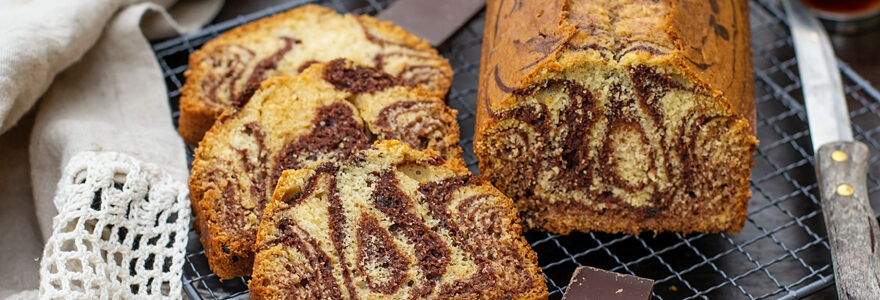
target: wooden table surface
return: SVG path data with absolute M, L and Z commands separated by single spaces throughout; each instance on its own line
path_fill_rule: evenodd
M 880 28 L 871 31 L 855 35 L 848 35 L 830 34 L 834 45 L 835 51 L 840 58 L 877 88 L 880 81 Z M 261 9 L 286 2 L 282 0 L 253 0 L 249 1 L 227 1 L 213 22 L 219 22 L 233 18 L 239 15 L 257 11 Z M 811 300 L 826 299 L 837 299 L 836 291 L 832 285 L 806 298 Z

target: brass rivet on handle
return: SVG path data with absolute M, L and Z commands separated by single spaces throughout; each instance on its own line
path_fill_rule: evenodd
M 831 152 L 831 157 L 834 161 L 838 162 L 842 162 L 847 160 L 848 159 L 848 155 L 845 152 L 838 150 Z
M 842 196 L 850 196 L 854 193 L 854 189 L 849 185 L 844 183 L 837 186 L 836 193 Z

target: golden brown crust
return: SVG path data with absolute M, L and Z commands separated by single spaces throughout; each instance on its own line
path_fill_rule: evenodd
M 671 35 L 677 38 L 676 42 L 681 58 L 679 63 L 693 73 L 692 78 L 703 81 L 710 87 L 719 91 L 737 115 L 748 120 L 754 136 L 756 128 L 756 115 L 753 97 L 753 87 L 751 50 L 748 2 L 736 0 L 713 0 L 707 1 L 685 0 L 677 0 L 672 2 L 670 27 Z
M 197 144 L 202 138 L 205 132 L 209 130 L 213 124 L 216 117 L 222 113 L 222 110 L 205 107 L 204 103 L 181 99 L 180 109 L 181 113 L 178 119 L 178 132 L 184 140 L 189 144 Z M 187 95 L 195 92 L 185 91 L 181 91 L 182 95 Z M 181 89 L 192 89 L 192 85 L 186 85 Z
M 253 277 L 249 284 L 253 299 L 452 299 L 547 299 L 547 290 L 535 254 L 521 235 L 521 228 L 512 201 L 488 184 L 475 177 L 459 164 L 439 161 L 434 151 L 415 151 L 397 141 L 379 141 L 367 150 L 360 151 L 355 160 L 319 162 L 302 169 L 285 171 L 261 222 Z
M 195 217 L 193 224 L 200 236 L 200 241 L 212 271 L 222 279 L 229 279 L 251 273 L 253 262 L 253 256 L 246 253 L 230 253 L 230 244 L 234 248 L 241 248 L 243 245 L 234 241 L 220 237 L 222 228 L 215 226 L 210 226 L 209 223 L 204 221 L 208 218 L 211 210 L 216 208 L 212 204 L 222 197 L 216 189 L 207 189 L 200 181 L 202 179 L 194 176 L 189 179 L 188 183 L 191 193 L 190 195 L 191 199 L 202 199 L 198 201 L 193 200 L 192 206 Z
M 274 77 L 264 81 L 251 100 L 241 110 L 224 112 L 196 149 L 189 185 L 198 230 L 211 269 L 222 279 L 250 275 L 257 230 L 264 208 L 272 194 L 276 181 L 285 169 L 298 168 L 311 161 L 349 157 L 357 150 L 368 146 L 373 138 L 397 138 L 417 148 L 437 150 L 451 164 L 464 166 L 458 141 L 458 125 L 454 118 L 456 111 L 447 107 L 442 99 L 420 88 L 402 85 L 401 81 L 374 68 L 363 67 L 341 58 L 327 63 L 315 63 L 295 77 Z
M 316 5 L 306 5 L 301 7 L 237 27 L 212 40 L 191 54 L 185 83 L 181 90 L 180 107 L 181 113 L 178 130 L 186 142 L 191 145 L 197 144 L 218 115 L 227 109 L 238 107 L 249 98 L 249 93 L 265 78 L 272 75 L 295 75 L 300 72 L 310 63 L 316 61 L 326 62 L 339 57 L 349 58 L 362 65 L 375 66 L 382 63 L 385 70 L 424 88 L 440 98 L 444 97 L 451 84 L 452 70 L 448 63 L 425 41 L 388 22 L 383 22 L 369 16 L 338 15 L 332 10 Z M 349 47 L 337 47 L 344 43 Z
M 253 262 L 253 254 L 246 251 L 238 251 L 232 252 L 233 249 L 246 249 L 250 247 L 228 237 L 224 232 L 224 228 L 217 219 L 218 211 L 222 210 L 218 203 L 224 196 L 221 188 L 233 183 L 225 181 L 221 184 L 205 184 L 212 181 L 210 173 L 198 171 L 194 168 L 191 173 L 188 183 L 194 216 L 193 224 L 200 236 L 199 239 L 211 269 L 220 279 L 229 279 L 251 273 Z M 203 140 L 199 142 L 199 149 L 209 152 L 213 145 Z M 229 114 L 225 113 L 219 119 L 227 119 Z M 212 135 L 222 135 L 219 129 Z M 203 164 L 194 162 L 194 166 Z
M 480 69 L 480 87 L 477 116 L 482 116 L 476 124 L 478 132 L 488 118 L 487 108 L 510 106 L 513 90 L 527 88 L 549 72 L 558 71 L 563 67 L 556 61 L 560 55 L 577 51 L 568 46 L 586 46 L 595 49 L 604 48 L 618 54 L 640 46 L 649 45 L 670 51 L 664 55 L 662 64 L 683 70 L 690 79 L 712 91 L 718 91 L 739 117 L 749 120 L 754 135 L 755 124 L 748 2 L 733 0 L 661 0 L 656 4 L 644 4 L 651 7 L 665 6 L 668 13 L 664 22 L 648 27 L 647 23 L 626 24 L 626 28 L 602 28 L 601 23 L 611 21 L 592 15 L 585 19 L 577 19 L 570 9 L 583 4 L 586 9 L 601 9 L 595 15 L 604 15 L 615 9 L 609 6 L 629 2 L 622 0 L 557 0 L 542 2 L 496 0 L 487 2 L 486 19 Z M 611 29 L 625 31 L 625 36 L 615 36 Z M 499 23 L 528 25 L 504 26 Z M 630 6 L 642 6 L 637 1 Z
M 594 230 L 633 233 L 645 230 L 687 232 L 736 232 L 742 227 L 750 194 L 749 177 L 756 140 L 747 2 L 739 1 L 702 1 L 680 0 L 640 1 L 618 0 L 560 0 L 544 2 L 502 0 L 488 1 L 481 63 L 474 148 L 483 174 L 516 202 L 528 227 L 559 233 Z

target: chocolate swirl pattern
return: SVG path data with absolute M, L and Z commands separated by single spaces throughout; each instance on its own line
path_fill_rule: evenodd
M 271 76 L 296 75 L 315 62 L 328 62 L 338 58 L 346 58 L 359 64 L 377 69 L 404 85 L 417 86 L 440 98 L 444 97 L 451 83 L 452 73 L 449 63 L 424 41 L 389 23 L 383 23 L 369 16 L 340 15 L 329 9 L 314 4 L 301 7 L 236 28 L 207 43 L 190 56 L 190 68 L 186 73 L 187 80 L 181 90 L 179 132 L 187 143 L 195 145 L 224 110 L 239 110 L 259 87 L 261 82 Z
M 276 68 L 277 64 L 286 54 L 292 50 L 294 44 L 300 43 L 299 39 L 283 36 L 276 42 L 269 41 L 254 45 L 250 48 L 242 45 L 231 44 L 220 46 L 215 55 L 204 57 L 202 65 L 209 65 L 214 71 L 207 74 L 205 80 L 201 81 L 201 88 L 212 107 L 232 107 L 239 108 L 244 105 L 268 73 Z M 273 52 L 262 55 L 251 49 L 278 49 Z
M 481 160 L 481 169 L 490 169 L 505 174 L 519 174 L 504 181 L 500 180 L 492 183 L 514 199 L 533 196 L 534 190 L 529 188 L 515 188 L 519 187 L 528 187 L 538 180 L 540 166 L 533 163 L 533 158 L 542 156 L 546 143 L 546 137 L 541 133 L 546 132 L 548 127 L 546 117 L 546 106 L 542 104 L 516 107 L 502 113 L 502 117 L 497 125 L 486 131 L 484 143 L 491 146 L 486 147 L 485 155 L 492 156 L 501 156 L 511 158 L 504 160 Z
M 551 1 L 543 3 L 497 1 L 488 5 L 474 146 L 482 174 L 514 200 L 528 227 L 559 233 L 593 230 L 632 233 L 647 231 L 705 232 L 738 231 L 743 224 L 750 195 L 748 181 L 756 140 L 754 134 L 754 106 L 751 89 L 751 73 L 740 74 L 734 70 L 750 70 L 748 31 L 746 3 L 734 1 L 608 1 Z M 524 28 L 513 24 L 535 24 Z
M 436 148 L 441 149 L 451 149 L 459 147 L 457 136 L 450 136 L 442 129 L 452 127 L 456 125 L 455 115 L 444 103 L 433 101 L 401 101 L 384 107 L 379 113 L 376 124 L 377 139 L 391 139 L 403 141 L 409 145 L 422 149 Z
M 207 75 L 207 78 L 201 84 L 201 88 L 204 92 L 209 104 L 213 107 L 221 107 L 229 104 L 236 94 L 237 89 L 236 84 L 241 78 L 245 72 L 248 65 L 255 57 L 255 52 L 245 47 L 238 45 L 228 45 L 217 50 L 218 54 L 212 57 L 205 57 L 206 63 L 217 71 Z
M 407 276 L 406 272 L 411 262 L 394 243 L 391 233 L 380 226 L 377 219 L 364 213 L 361 215 L 357 230 L 357 238 L 358 250 L 356 275 L 365 278 L 370 291 L 383 294 L 392 294 L 400 288 Z M 369 276 L 371 270 L 382 275 L 374 277 Z
M 254 257 L 256 234 L 262 214 L 283 171 L 302 168 L 319 161 L 347 162 L 357 160 L 356 153 L 366 148 L 376 139 L 399 139 L 415 149 L 430 149 L 439 154 L 439 161 L 464 166 L 457 143 L 459 129 L 454 117 L 456 112 L 446 107 L 442 100 L 418 87 L 411 87 L 380 70 L 340 59 L 325 63 L 314 63 L 296 77 L 277 77 L 268 80 L 240 110 L 224 114 L 197 149 L 190 179 L 190 188 L 197 228 L 212 270 L 222 278 L 250 275 Z M 413 244 L 443 245 L 429 228 L 420 227 L 409 213 L 397 212 L 399 229 L 413 236 Z M 444 256 L 449 250 L 428 247 L 415 258 L 405 257 L 409 261 L 427 265 L 445 266 L 446 260 L 430 261 Z M 406 197 L 389 189 L 388 194 L 378 195 L 376 201 L 388 204 L 377 206 L 388 214 L 403 208 Z M 376 242 L 369 251 L 386 253 L 393 258 L 396 250 L 386 247 L 382 236 L 367 228 L 362 237 Z M 298 238 L 289 245 L 302 248 L 317 259 L 334 252 L 314 250 L 307 238 Z M 346 221 L 338 200 L 329 199 L 333 224 L 344 225 Z M 378 289 L 388 289 L 399 284 L 394 280 L 398 275 L 368 283 Z M 353 294 L 352 270 L 338 274 L 346 280 L 340 295 Z M 331 241 L 341 252 L 346 241 L 335 238 Z M 443 273 L 434 269 L 424 269 L 425 274 Z M 394 266 L 399 265 L 401 261 L 395 258 L 387 262 Z M 290 230 L 296 236 L 299 229 L 291 225 Z M 414 290 L 414 296 L 422 293 Z M 358 235 L 345 233 L 354 238 Z
M 368 144 L 369 139 L 361 122 L 355 116 L 352 108 L 340 102 L 319 107 L 316 112 L 312 131 L 289 143 L 275 156 L 275 162 L 272 171 L 272 181 L 269 187 L 274 187 L 283 170 L 301 168 L 301 162 L 318 160 L 328 156 L 340 159 L 346 159 L 359 149 L 365 148 Z
M 519 223 L 511 201 L 494 188 L 471 175 L 461 166 L 445 162 L 438 163 L 436 153 L 415 151 L 398 141 L 382 141 L 356 154 L 357 158 L 349 161 L 333 160 L 316 163 L 302 169 L 284 171 L 260 227 L 253 277 L 250 283 L 251 296 L 257 299 L 282 298 L 373 299 L 384 297 L 398 299 L 455 298 L 482 299 L 540 299 L 548 296 L 534 253 L 520 235 Z

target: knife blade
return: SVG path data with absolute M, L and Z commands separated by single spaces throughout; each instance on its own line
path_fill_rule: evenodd
M 824 218 L 830 246 L 837 290 L 840 299 L 880 299 L 880 228 L 869 203 L 866 183 L 868 162 L 871 154 L 865 144 L 854 141 L 845 97 L 835 56 L 826 32 L 817 19 L 797 0 L 783 0 L 795 50 L 815 158 L 815 163 Z
M 379 19 L 389 21 L 426 40 L 433 46 L 438 46 L 454 33 L 467 21 L 485 6 L 485 0 L 398 0 L 377 15 Z
M 795 51 L 798 62 L 798 66 L 801 76 L 802 86 L 814 152 L 822 145 L 834 141 L 852 141 L 853 137 L 840 75 L 833 50 L 826 32 L 819 22 L 804 5 L 798 1 L 784 0 L 792 37 L 795 44 Z

